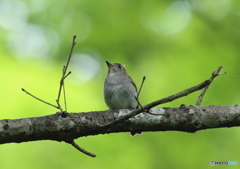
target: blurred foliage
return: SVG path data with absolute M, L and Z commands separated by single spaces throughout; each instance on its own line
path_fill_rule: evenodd
M 143 0 L 138 1 L 80 0 L 0 0 L 0 77 L 1 81 L 0 86 L 1 119 L 9 119 L 48 115 L 58 111 L 39 102 L 28 96 L 19 89 L 23 88 L 46 101 L 54 103 L 56 99 L 61 71 L 69 52 L 73 35 L 77 35 L 77 43 L 70 67 L 73 73 L 66 80 L 68 107 L 69 112 L 79 112 L 103 110 L 107 109 L 103 99 L 102 85 L 107 73 L 106 61 L 124 63 L 128 72 L 138 85 L 145 74 L 147 79 L 140 97 L 143 105 L 155 100 L 165 97 L 197 84 L 207 79 L 218 66 L 223 65 L 227 74 L 216 79 L 208 91 L 203 101 L 202 105 L 224 105 L 239 104 L 239 95 L 237 91 L 240 81 L 240 71 L 239 67 L 240 57 L 240 21 L 240 0 L 197 0 L 171 1 Z M 178 132 L 146 132 L 142 135 L 131 138 L 129 133 L 121 133 L 81 138 L 77 140 L 80 146 L 98 155 L 95 159 L 85 156 L 67 144 L 48 141 L 41 141 L 17 144 L 9 144 L 1 145 L 0 154 L 0 168 L 33 168 L 37 169 L 48 168 L 96 168 L 100 169 L 113 168 L 151 169 L 166 168 L 208 168 L 211 160 L 222 161 L 240 161 L 240 152 L 236 148 L 239 144 L 239 127 L 226 129 L 217 129 L 202 131 L 193 134 Z M 182 104 L 195 104 L 199 93 L 198 92 L 173 102 L 162 105 L 172 107 Z

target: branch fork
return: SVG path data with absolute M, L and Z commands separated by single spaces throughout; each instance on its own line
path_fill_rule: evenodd
M 46 104 L 55 108 L 59 109 L 62 116 L 64 116 L 66 114 L 67 110 L 66 93 L 64 84 L 64 80 L 71 74 L 71 71 L 67 72 L 68 67 L 71 59 L 74 47 L 76 44 L 76 36 L 73 36 L 72 44 L 71 47 L 69 55 L 67 60 L 66 65 L 63 66 L 62 72 L 62 76 L 60 80 L 60 82 L 57 99 L 56 100 L 57 106 L 48 102 L 45 101 L 33 95 L 24 89 L 22 87 L 22 91 L 34 98 L 41 102 L 45 103 Z M 70 141 L 65 141 L 65 142 L 70 144 L 75 148 L 81 152 L 91 157 L 96 157 L 96 155 L 85 150 L 76 144 L 73 139 Z M 60 101 L 62 90 L 63 92 L 63 93 L 65 109 L 63 109 L 60 103 Z

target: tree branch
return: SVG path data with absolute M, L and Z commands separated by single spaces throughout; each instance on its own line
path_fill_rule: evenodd
M 219 72 L 222 70 L 223 66 L 220 66 L 217 70 L 213 72 L 211 78 L 210 77 L 211 83 L 204 88 L 197 101 L 196 105 L 199 106 L 200 106 L 200 105 L 205 94 L 210 85 L 217 76 L 221 75 L 226 74 L 226 72 L 222 73 Z
M 144 83 L 146 79 L 146 77 L 144 76 L 141 83 L 139 90 L 137 94 L 136 100 L 137 99 L 138 101 L 140 93 Z
M 59 108 L 61 112 L 65 112 L 64 111 L 61 106 L 60 103 L 60 99 L 62 90 L 63 88 L 64 100 L 65 109 L 67 112 L 66 108 L 67 110 L 66 96 L 64 84 L 64 81 L 67 76 L 71 74 L 71 71 L 67 73 L 67 70 L 72 56 L 73 50 L 76 44 L 76 36 L 73 36 L 72 44 L 69 55 L 67 61 L 66 65 L 63 66 L 62 75 L 61 80 L 60 78 L 60 83 L 59 87 L 58 94 L 56 101 Z
M 51 106 L 55 108 L 59 109 L 59 107 L 54 105 L 39 98 L 30 93 L 23 88 L 22 87 L 22 91 L 29 95 L 37 100 L 39 100 L 39 101 Z
M 66 65 L 63 66 L 62 72 L 62 76 L 60 80 L 59 91 L 58 90 L 58 95 L 56 100 L 57 106 L 56 106 L 41 99 L 28 92 L 24 89 L 22 87 L 22 91 L 23 91 L 27 94 L 38 100 L 39 100 L 39 101 L 56 108 L 60 110 L 63 114 L 64 112 L 64 111 L 60 104 L 60 100 L 62 89 L 63 91 L 64 99 L 65 111 L 67 111 L 66 94 L 65 90 L 64 81 L 71 73 L 71 72 L 70 70 L 67 74 L 67 71 L 72 55 L 73 50 L 76 43 L 75 41 L 76 37 L 77 36 L 73 36 L 72 44 L 71 47 L 69 55 L 67 61 Z
M 85 136 L 122 132 L 141 131 L 145 132 L 150 131 L 183 131 L 192 133 L 201 130 L 213 128 L 227 127 L 240 126 L 240 105 L 222 106 L 189 106 L 183 105 L 179 107 L 167 108 L 152 108 L 150 111 L 155 114 L 159 114 L 159 116 L 154 115 L 144 112 L 136 116 L 114 126 L 110 129 L 101 127 L 103 124 L 108 123 L 122 116 L 130 114 L 131 110 L 126 109 L 118 110 L 89 112 L 85 113 L 64 113 L 64 117 L 61 113 L 46 116 L 9 120 L 11 119 L 0 120 L 0 144 L 11 143 L 17 143 L 40 140 L 48 140 L 69 142 L 69 140 L 73 140 Z
M 70 144 L 75 148 L 81 152 L 87 155 L 92 157 L 96 157 L 96 155 L 92 153 L 87 151 L 79 146 L 72 140 L 72 141 L 68 143 Z

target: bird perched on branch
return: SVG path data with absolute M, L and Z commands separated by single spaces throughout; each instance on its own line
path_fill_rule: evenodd
M 106 63 L 108 67 L 108 74 L 106 80 L 105 78 L 104 87 L 104 96 L 105 102 L 109 108 L 110 110 L 125 109 L 134 109 L 138 108 L 138 103 L 136 99 L 138 96 L 137 88 L 134 82 L 131 77 L 127 74 L 127 72 L 124 67 L 124 65 L 117 63 L 111 63 L 107 61 L 106 62 Z M 141 133 L 139 133 L 131 132 L 132 135 L 139 134 Z

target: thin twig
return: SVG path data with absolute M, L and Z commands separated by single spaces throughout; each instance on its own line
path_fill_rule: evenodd
M 70 70 L 64 77 L 64 79 L 68 77 L 66 76 L 68 76 L 72 73 L 71 72 Z
M 23 88 L 22 87 L 22 91 L 34 98 L 40 101 L 41 102 L 42 102 L 55 108 L 59 109 L 59 107 L 50 103 L 47 102 L 33 95 L 27 91 Z
M 62 76 L 60 80 L 60 86 L 58 94 L 58 97 L 56 101 L 62 113 L 64 111 L 61 106 L 60 103 L 60 101 L 61 91 L 64 86 L 64 81 L 65 77 L 64 79 L 65 74 L 64 76 L 65 68 L 66 67 L 64 64 L 62 71 Z
M 138 103 L 138 104 L 140 107 L 140 108 L 144 109 L 143 108 L 138 99 L 135 95 L 134 97 Z
M 211 78 L 210 77 L 211 83 L 204 88 L 201 94 L 200 94 L 196 104 L 197 106 L 201 106 L 200 105 L 205 94 L 210 85 L 217 76 L 221 75 L 226 74 L 226 72 L 222 73 L 219 72 L 222 70 L 223 66 L 220 66 L 217 70 L 213 72 Z
M 92 157 L 96 157 L 96 155 L 92 153 L 85 150 L 79 146 L 73 141 L 75 140 L 70 141 L 72 142 L 67 142 L 70 144 L 78 150 L 83 153 L 87 155 Z
M 77 36 L 73 36 L 72 46 L 71 47 L 70 52 L 66 65 L 64 65 L 62 73 L 62 76 L 60 80 L 60 84 L 58 94 L 56 101 L 56 102 L 58 106 L 54 105 L 43 100 L 35 96 L 28 92 L 24 89 L 22 87 L 22 91 L 23 91 L 27 94 L 38 100 L 42 102 L 58 109 L 62 112 L 64 112 L 64 111 L 61 106 L 60 103 L 60 98 L 62 89 L 63 87 L 64 98 L 65 110 L 67 110 L 66 95 L 64 84 L 64 79 L 70 75 L 71 73 L 71 71 L 70 71 L 66 74 L 69 63 L 70 62 L 73 50 L 76 43 L 75 41 L 76 37 Z
M 58 108 L 63 114 L 64 111 L 61 106 L 59 102 L 56 100 L 57 106 L 58 104 Z
M 63 71 L 62 76 L 60 80 L 60 84 L 58 94 L 56 101 L 58 105 L 61 109 L 62 112 L 63 110 L 60 105 L 60 100 L 62 89 L 64 85 L 64 80 L 67 76 L 71 74 L 71 72 L 69 72 L 66 74 L 68 68 L 72 55 L 74 47 L 76 43 L 75 41 L 76 37 L 77 36 L 73 36 L 72 44 L 68 58 L 66 65 L 63 67 Z M 66 107 L 66 100 L 64 100 L 65 104 L 65 109 Z M 66 98 L 65 96 L 64 99 Z
M 65 111 L 67 111 L 67 102 L 66 95 L 65 86 L 63 82 L 63 95 L 64 99 Z
M 152 113 L 148 110 L 144 110 L 141 104 L 137 98 L 135 97 L 134 97 L 138 103 L 138 104 L 142 110 L 149 114 L 154 115 L 160 116 L 159 115 L 161 114 L 156 114 Z
M 178 93 L 167 97 L 153 102 L 146 105 L 141 108 L 134 110 L 126 115 L 123 116 L 118 119 L 107 124 L 101 127 L 104 128 L 110 128 L 124 121 L 141 113 L 145 110 L 147 110 L 147 111 L 153 107 L 154 107 L 161 104 L 165 103 L 170 102 L 179 98 L 182 97 L 189 95 L 189 94 L 202 89 L 209 85 L 212 81 L 213 80 L 209 79 L 197 85 L 182 91 Z M 214 71 L 217 72 L 217 71 L 218 70 Z
M 67 111 L 67 103 L 66 96 L 65 85 L 64 81 L 67 76 L 68 76 L 69 72 L 68 73 L 67 75 L 64 75 L 64 70 L 66 66 L 64 66 L 63 69 L 63 75 L 61 81 L 62 79 L 61 84 L 62 82 L 63 95 L 64 100 L 63 98 L 64 101 L 64 105 L 65 107 L 64 111 Z
M 138 104 L 142 110 L 149 114 L 153 115 L 157 115 L 158 116 L 162 114 L 158 114 L 152 113 L 148 110 L 144 110 L 138 99 L 135 97 L 134 97 L 138 103 Z
M 139 97 L 139 96 L 143 85 L 146 78 L 145 75 L 142 80 L 142 81 L 141 85 L 137 94 L 137 102 Z

